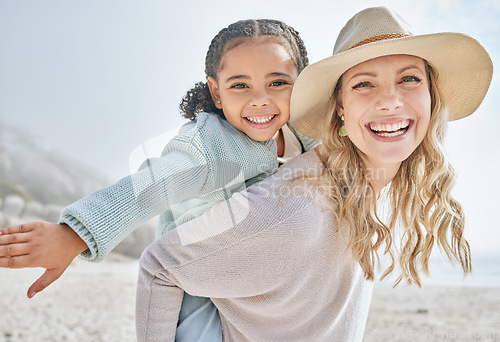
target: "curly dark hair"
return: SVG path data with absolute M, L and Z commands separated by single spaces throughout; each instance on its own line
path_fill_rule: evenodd
M 308 64 L 308 59 L 305 45 L 298 32 L 290 26 L 278 20 L 264 19 L 256 20 L 243 20 L 236 22 L 221 30 L 213 39 L 208 50 L 205 61 L 205 69 L 206 77 L 212 77 L 217 79 L 217 75 L 223 55 L 228 50 L 236 47 L 244 42 L 248 38 L 255 38 L 263 36 L 274 36 L 287 49 L 294 60 L 299 74 Z M 218 109 L 213 102 L 208 86 L 206 82 L 199 82 L 185 95 L 180 104 L 180 109 L 184 117 L 194 121 L 198 113 L 203 112 L 215 113 L 224 118 L 222 110 Z

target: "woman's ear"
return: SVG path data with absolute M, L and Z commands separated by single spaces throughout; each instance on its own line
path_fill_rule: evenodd
M 207 83 L 213 101 L 215 105 L 218 109 L 222 109 L 222 104 L 221 104 L 219 87 L 217 81 L 212 77 L 208 77 L 207 79 Z
M 340 101 L 336 101 L 335 107 L 337 115 L 340 117 L 342 117 L 344 114 L 344 109 L 342 103 Z

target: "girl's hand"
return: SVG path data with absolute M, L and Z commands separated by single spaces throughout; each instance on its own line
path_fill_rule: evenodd
M 55 224 L 44 222 L 34 222 L 2 229 L 0 231 L 0 267 L 11 268 L 42 267 L 46 269 L 43 275 L 32 284 L 27 293 L 28 297 L 32 298 L 36 293 L 41 291 L 53 282 L 58 279 L 71 263 L 76 256 L 88 248 L 85 242 L 68 226 L 64 224 Z

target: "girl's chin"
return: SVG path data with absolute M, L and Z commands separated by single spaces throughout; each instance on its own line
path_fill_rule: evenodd
M 267 141 L 272 139 L 274 135 L 268 134 L 247 134 L 251 139 L 256 141 L 263 142 Z

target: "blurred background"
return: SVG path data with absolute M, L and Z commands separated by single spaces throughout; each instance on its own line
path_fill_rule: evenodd
M 466 33 L 478 39 L 488 50 L 495 66 L 500 65 L 500 2 L 493 0 L 468 1 L 464 0 L 378 1 L 280 1 L 256 0 L 236 3 L 232 1 L 147 1 L 115 0 L 98 1 L 28 0 L 0 0 L 0 188 L 4 197 L 13 192 L 28 202 L 33 201 L 62 206 L 101 186 L 114 182 L 130 173 L 137 161 L 137 147 L 158 144 L 153 138 L 170 134 L 186 121 L 179 115 L 178 105 L 183 95 L 197 82 L 204 80 L 204 58 L 211 40 L 222 28 L 237 20 L 249 18 L 273 18 L 283 20 L 299 31 L 308 49 L 311 63 L 331 55 L 335 40 L 341 28 L 352 15 L 366 7 L 385 5 L 397 11 L 420 33 L 454 31 Z M 455 194 L 465 208 L 467 215 L 467 234 L 475 257 L 495 257 L 494 267 L 500 268 L 500 223 L 499 205 L 500 187 L 498 173 L 500 169 L 499 136 L 500 75 L 496 70 L 489 93 L 474 116 L 449 124 L 447 148 L 458 174 Z M 48 218 L 56 217 L 59 207 L 55 207 Z
M 185 122 L 178 109 L 181 98 L 195 83 L 204 80 L 204 58 L 210 42 L 220 29 L 237 20 L 251 18 L 273 18 L 282 20 L 299 31 L 307 46 L 311 63 L 331 55 L 334 43 L 341 28 L 355 13 L 367 7 L 385 5 L 401 13 L 419 34 L 449 31 L 466 33 L 478 39 L 489 52 L 496 68 L 500 64 L 500 2 L 496 0 L 342 1 L 254 0 L 250 1 L 90 0 L 0 0 L 0 227 L 37 219 L 56 221 L 62 207 L 98 188 L 110 184 L 133 172 L 143 158 L 157 154 L 165 141 Z M 500 73 L 495 71 L 491 87 L 482 105 L 473 116 L 449 124 L 447 150 L 458 173 L 455 196 L 464 206 L 467 216 L 466 234 L 472 249 L 474 273 L 464 280 L 460 272 L 440 260 L 438 252 L 432 262 L 432 278 L 424 279 L 425 289 L 401 285 L 393 290 L 389 281 L 376 284 L 364 341 L 499 341 L 500 239 L 500 155 L 498 151 L 500 131 Z M 153 237 L 151 221 L 120 245 L 104 262 L 96 265 L 77 259 L 62 278 L 29 301 L 24 295 L 29 286 L 44 271 L 40 269 L 0 270 L 0 307 L 0 342 L 59 341 L 135 341 L 134 302 L 138 254 Z

